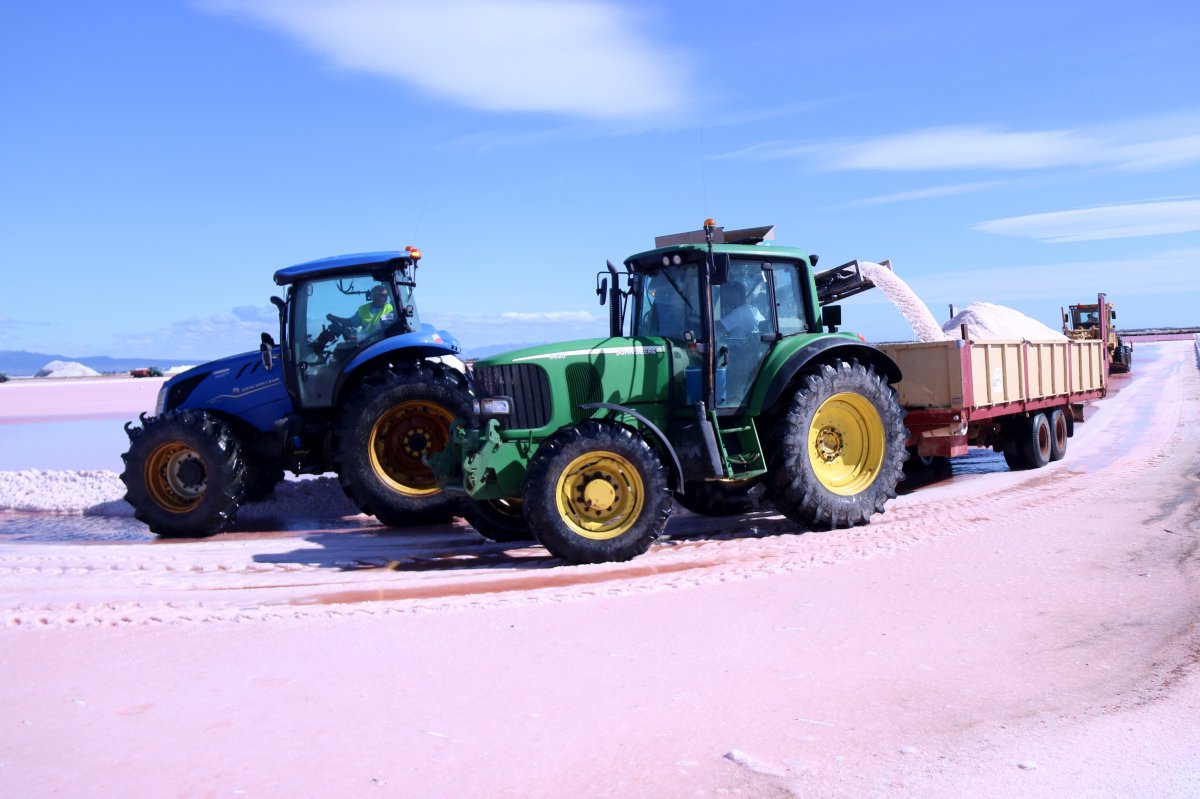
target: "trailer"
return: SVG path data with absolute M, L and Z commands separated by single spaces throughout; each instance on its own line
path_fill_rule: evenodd
M 989 447 L 1003 454 L 1011 470 L 1038 468 L 1063 457 L 1075 423 L 1083 420 L 1083 404 L 1104 397 L 1107 390 L 1107 361 L 1104 341 L 949 340 L 934 342 L 882 344 L 878 347 L 896 362 L 904 377 L 896 386 L 901 404 L 906 410 L 907 444 L 912 455 L 923 459 L 964 455 L 970 446 Z

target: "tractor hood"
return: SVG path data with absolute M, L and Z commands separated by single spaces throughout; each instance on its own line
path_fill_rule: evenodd
M 546 365 L 554 362 L 583 360 L 594 362 L 599 359 L 617 359 L 645 355 L 665 354 L 669 346 L 665 339 L 646 337 L 633 338 L 621 337 L 606 337 L 595 339 L 582 339 L 519 349 L 481 359 L 476 362 L 476 368 L 521 363 L 535 363 Z
M 276 347 L 274 368 L 268 371 L 263 365 L 261 353 L 257 351 L 242 353 L 206 363 L 174 376 L 164 382 L 159 394 L 156 413 L 179 409 L 205 410 L 246 420 L 260 430 L 270 430 L 275 420 L 292 408 L 284 383 L 282 363 L 278 360 L 279 352 Z
M 687 357 L 684 347 L 666 339 L 654 337 L 610 337 L 595 339 L 584 339 L 521 349 L 477 361 L 473 367 L 477 397 L 501 397 L 509 399 L 511 412 L 502 422 L 507 431 L 538 431 L 537 436 L 545 435 L 560 427 L 593 415 L 588 406 L 616 402 L 642 411 L 648 405 L 664 408 L 670 385 L 675 382 L 682 386 Z

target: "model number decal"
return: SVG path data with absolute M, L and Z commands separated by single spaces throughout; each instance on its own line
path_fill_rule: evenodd
M 234 387 L 229 394 L 224 394 L 216 396 L 209 400 L 209 404 L 213 404 L 223 399 L 237 399 L 256 392 L 266 389 L 279 383 L 281 378 L 275 378 L 266 380 L 244 388 Z

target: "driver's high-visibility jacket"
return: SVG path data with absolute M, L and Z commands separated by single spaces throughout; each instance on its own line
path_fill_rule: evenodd
M 387 302 L 382 308 L 376 309 L 369 303 L 363 305 L 357 310 L 356 314 L 359 326 L 364 327 L 369 327 L 379 324 L 381 319 L 394 317 L 394 310 L 391 303 Z

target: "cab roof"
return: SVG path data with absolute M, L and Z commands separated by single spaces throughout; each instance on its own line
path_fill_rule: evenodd
M 625 259 L 624 263 L 634 271 L 643 271 L 661 266 L 663 256 L 679 254 L 687 261 L 694 262 L 703 258 L 707 253 L 708 248 L 706 244 L 688 243 L 661 247 L 636 254 Z M 808 261 L 808 253 L 798 248 L 760 244 L 713 244 L 713 252 L 724 253 L 734 256 L 742 256 L 758 260 L 784 259 Z
M 383 251 L 340 255 L 315 260 L 284 268 L 274 272 L 274 280 L 277 285 L 283 286 L 302 280 L 319 277 L 360 274 L 374 267 L 396 269 L 415 264 L 413 253 L 405 251 Z

